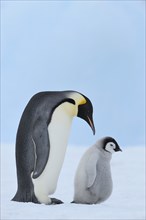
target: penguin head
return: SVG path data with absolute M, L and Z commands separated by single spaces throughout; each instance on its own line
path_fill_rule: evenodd
M 103 148 L 106 152 L 113 153 L 115 152 L 122 151 L 119 146 L 115 139 L 111 137 L 105 137 L 103 140 Z
M 95 133 L 95 128 L 93 120 L 93 109 L 91 101 L 86 97 L 85 100 L 87 101 L 84 103 L 82 103 L 78 105 L 78 110 L 77 117 L 79 117 L 86 121 L 89 125 L 91 128 L 93 132 L 94 135 Z
M 74 112 L 74 116 L 75 116 L 79 117 L 87 122 L 91 128 L 93 132 L 94 135 L 95 133 L 95 128 L 93 120 L 93 109 L 91 101 L 85 96 L 80 93 L 76 92 L 72 92 L 70 96 L 69 95 L 70 101 L 70 103 L 72 98 L 72 104 L 75 106 L 71 109 L 74 110 L 71 112 Z

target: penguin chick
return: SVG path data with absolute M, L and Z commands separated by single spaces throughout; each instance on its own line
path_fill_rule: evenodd
M 110 161 L 112 157 L 112 153 L 120 151 L 122 151 L 119 146 L 115 139 L 111 137 L 104 137 L 96 142 L 95 145 L 92 146 L 85 152 L 80 161 L 76 172 L 74 183 L 74 199 L 72 203 L 91 204 L 97 204 L 102 202 L 108 199 L 112 192 L 113 185 L 112 180 L 110 164 Z

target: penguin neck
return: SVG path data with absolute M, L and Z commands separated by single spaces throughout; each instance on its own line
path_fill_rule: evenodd
M 97 148 L 103 158 L 107 158 L 105 159 L 110 161 L 112 158 L 112 153 L 108 152 L 101 148 L 101 146 L 98 146 Z
M 72 120 L 75 115 L 75 108 L 72 104 L 66 103 L 64 103 L 62 104 L 56 108 L 52 116 L 51 122 L 48 127 L 50 143 L 51 148 L 55 147 L 60 148 L 64 146 L 65 145 L 66 147 L 68 140 L 70 131 Z

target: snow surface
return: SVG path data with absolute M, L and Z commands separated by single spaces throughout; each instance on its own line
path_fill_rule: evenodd
M 123 220 L 140 220 L 145 219 L 145 147 L 134 147 L 124 148 L 122 153 L 120 152 L 114 154 L 111 162 L 113 181 L 114 186 L 112 196 L 106 201 L 99 205 L 89 205 L 73 204 L 69 203 L 73 200 L 73 184 L 75 172 L 79 161 L 81 157 L 87 148 L 83 147 L 68 147 L 64 164 L 60 176 L 57 189 L 55 193 L 52 197 L 58 198 L 64 201 L 64 204 L 60 205 L 54 205 L 48 206 L 43 204 L 23 203 L 14 202 L 10 201 L 16 191 L 16 177 L 14 145 L 2 145 L 1 148 L 1 219 L 13 219 L 17 220 L 26 219 L 65 219 L 97 219 L 104 220 L 102 219 Z

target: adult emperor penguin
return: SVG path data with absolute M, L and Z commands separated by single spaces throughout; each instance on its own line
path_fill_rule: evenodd
M 29 202 L 49 204 L 59 204 L 63 201 L 53 198 L 48 197 L 55 192 L 59 175 L 64 159 L 72 120 L 75 115 L 85 120 L 90 125 L 95 135 L 95 129 L 92 117 L 93 109 L 91 102 L 87 97 L 80 93 L 75 91 L 53 91 L 51 92 L 41 92 L 33 96 L 27 105 L 22 115 L 19 125 L 16 138 L 16 162 L 17 172 L 18 188 L 16 194 L 12 200 L 22 202 Z
M 113 186 L 112 181 L 110 165 L 110 161 L 113 153 L 121 150 L 116 140 L 111 137 L 104 137 L 96 142 L 96 144 L 89 148 L 84 154 L 80 161 L 76 172 L 74 184 L 74 199 L 72 203 L 91 204 L 95 204 L 100 203 L 106 200 L 111 195 Z

